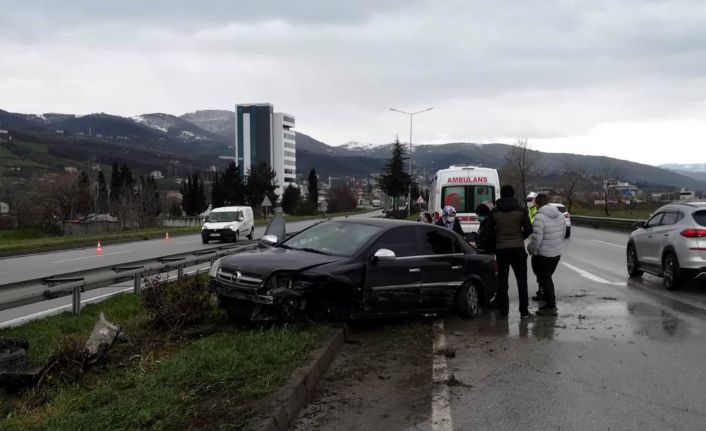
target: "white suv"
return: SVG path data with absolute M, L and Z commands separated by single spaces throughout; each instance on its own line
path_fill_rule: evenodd
M 670 290 L 676 289 L 685 281 L 691 279 L 706 279 L 706 202 L 695 202 L 691 203 L 672 203 L 658 209 L 647 222 L 635 223 L 635 230 L 630 236 L 627 248 L 627 272 L 632 277 L 638 277 L 647 272 L 663 277 L 663 285 Z

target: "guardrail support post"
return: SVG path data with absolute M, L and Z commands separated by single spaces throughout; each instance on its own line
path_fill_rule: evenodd
M 72 292 L 72 310 L 74 315 L 79 315 L 81 310 L 81 287 L 79 286 L 74 286 Z
M 135 295 L 139 295 L 141 292 L 141 274 L 135 274 L 134 279 L 134 293 Z
M 182 280 L 184 276 L 184 266 L 185 265 L 181 264 L 177 266 L 178 280 Z

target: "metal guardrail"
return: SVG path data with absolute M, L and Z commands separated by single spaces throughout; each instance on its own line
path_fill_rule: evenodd
M 644 221 L 645 220 L 612 218 L 606 217 L 595 217 L 571 215 L 571 219 L 572 225 L 583 226 L 605 229 L 614 230 L 622 232 L 632 232 L 634 229 L 634 224 L 640 221 Z
M 0 309 L 6 309 L 18 305 L 42 301 L 63 293 L 72 293 L 72 310 L 74 314 L 80 314 L 81 306 L 81 293 L 85 291 L 108 286 L 130 280 L 134 281 L 133 293 L 140 294 L 145 277 L 170 271 L 176 269 L 178 278 L 183 278 L 185 268 L 207 262 L 212 262 L 221 257 L 242 251 L 254 249 L 258 246 L 258 241 L 254 240 L 216 248 L 178 254 L 157 258 L 97 268 L 85 271 L 64 274 L 0 286 L 0 291 L 17 290 L 22 292 L 9 301 L 5 300 L 0 305 Z

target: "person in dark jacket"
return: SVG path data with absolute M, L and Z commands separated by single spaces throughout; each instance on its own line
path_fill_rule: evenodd
M 478 249 L 486 253 L 490 253 L 491 254 L 495 252 L 495 234 L 494 227 L 490 218 L 491 214 L 491 209 L 489 205 L 485 203 L 481 203 L 475 210 L 476 215 L 480 223 L 476 238 L 476 245 Z
M 496 298 L 501 317 L 506 318 L 509 312 L 509 300 L 508 295 L 509 271 L 512 266 L 518 286 L 519 304 L 521 319 L 530 318 L 528 307 L 527 258 L 524 240 L 532 234 L 532 227 L 527 210 L 519 205 L 518 201 L 514 198 L 515 193 L 513 187 L 506 185 L 501 188 L 501 198 L 497 200 L 495 208 L 490 219 L 494 228 L 496 243 L 496 255 L 498 267 L 498 286 Z
M 441 226 L 454 231 L 462 236 L 465 236 L 459 221 L 456 217 L 456 209 L 452 206 L 448 205 L 443 208 L 442 216 L 436 223 L 436 225 Z

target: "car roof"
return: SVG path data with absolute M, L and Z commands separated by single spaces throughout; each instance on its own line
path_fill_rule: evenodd
M 372 225 L 385 228 L 400 226 L 405 226 L 409 225 L 418 226 L 422 224 L 422 223 L 415 221 L 400 220 L 396 219 L 378 218 L 345 218 L 343 219 L 328 220 L 331 221 L 349 223 L 355 223 Z
M 673 208 L 677 206 L 687 206 L 692 208 L 701 209 L 706 208 L 706 202 L 672 202 L 661 207 L 658 209 L 664 209 L 672 207 Z
M 221 207 L 213 209 L 211 212 L 227 212 L 238 211 L 246 208 L 250 208 L 251 207 L 243 206 L 230 206 L 226 207 Z

